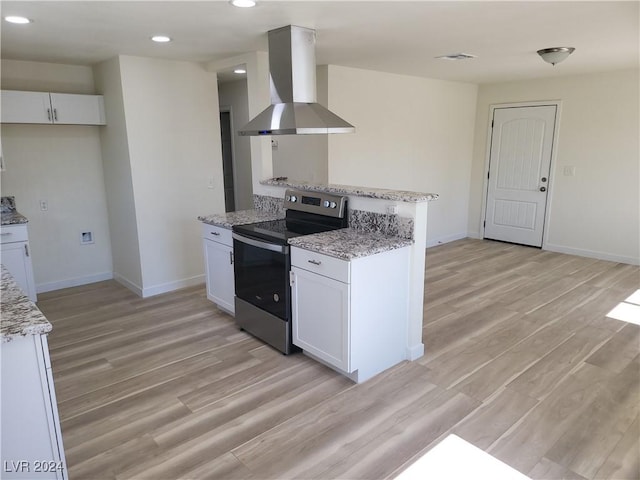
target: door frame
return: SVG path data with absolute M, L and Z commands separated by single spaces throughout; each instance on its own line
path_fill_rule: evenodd
M 234 118 L 233 107 L 230 105 L 219 105 L 219 113 L 229 113 L 229 117 L 231 133 L 231 151 L 233 174 L 233 180 L 234 186 L 233 190 L 234 200 L 234 205 L 236 205 L 236 210 L 238 205 L 237 184 L 237 177 L 236 154 L 235 152 L 236 148 L 235 144 L 234 127 L 233 129 L 234 122 Z M 223 175 L 224 177 L 224 170 Z
M 555 179 L 558 140 L 559 136 L 559 127 L 561 115 L 562 100 L 550 100 L 548 101 L 536 101 L 493 104 L 489 104 L 489 113 L 487 123 L 487 131 L 484 168 L 480 225 L 480 238 L 485 239 L 485 223 L 487 204 L 488 189 L 489 185 L 488 178 L 489 171 L 493 130 L 492 125 L 495 110 L 502 108 L 514 108 L 544 106 L 555 106 L 556 110 L 554 130 L 552 145 L 550 168 L 547 197 L 544 220 L 542 244 L 541 249 L 545 251 L 549 233 L 548 226 L 550 222 L 551 214 L 551 209 Z

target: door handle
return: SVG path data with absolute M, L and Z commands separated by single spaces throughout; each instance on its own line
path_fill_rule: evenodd
M 539 190 L 542 192 L 545 192 L 546 191 L 546 187 L 542 186 Z
M 30 256 L 28 246 L 27 244 L 24 245 L 25 253 L 26 257 L 29 257 Z

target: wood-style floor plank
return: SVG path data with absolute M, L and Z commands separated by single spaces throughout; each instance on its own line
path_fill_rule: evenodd
M 359 386 L 302 354 L 284 356 L 235 327 L 233 319 L 208 301 L 202 285 L 142 300 L 114 282 L 103 282 L 39 295 L 39 305 L 54 327 L 49 340 L 70 479 L 172 479 L 391 478 L 452 432 L 534 479 L 639 480 L 640 327 L 605 316 L 612 308 L 640 287 L 640 268 L 491 241 L 465 239 L 427 250 L 423 335 L 425 356 L 413 362 L 404 362 Z

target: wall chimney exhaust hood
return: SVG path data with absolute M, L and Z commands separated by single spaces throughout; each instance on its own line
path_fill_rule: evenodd
M 316 102 L 315 30 L 289 25 L 268 32 L 271 105 L 253 119 L 238 132 L 243 136 L 310 134 L 347 133 L 355 133 L 355 127 Z

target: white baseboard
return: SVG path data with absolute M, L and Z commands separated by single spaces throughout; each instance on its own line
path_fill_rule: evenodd
M 428 239 L 426 243 L 426 248 L 428 248 L 447 243 L 465 238 L 469 236 L 465 231 L 464 233 L 460 233 L 439 237 L 432 239 Z
M 142 288 L 121 275 L 117 273 L 114 273 L 114 280 L 133 292 L 138 296 L 142 297 Z
M 114 278 L 113 272 L 104 272 L 102 273 L 89 275 L 56 281 L 38 284 L 36 286 L 36 292 L 41 293 L 79 286 L 102 281 L 110 280 Z
M 482 235 L 481 235 L 480 231 L 469 231 L 466 235 L 470 238 L 478 239 L 482 239 Z
M 150 287 L 143 288 L 141 296 L 144 298 L 161 294 L 184 288 L 193 286 L 205 283 L 205 274 L 199 275 L 184 279 L 174 281 Z
M 605 252 L 594 251 L 547 243 L 543 245 L 542 249 L 554 252 L 574 255 L 603 260 L 634 265 L 640 265 L 640 258 L 622 256 Z
M 409 347 L 408 346 L 407 353 L 407 359 L 411 361 L 412 361 L 416 360 L 424 355 L 424 345 L 425 344 L 421 343 L 420 344 Z

